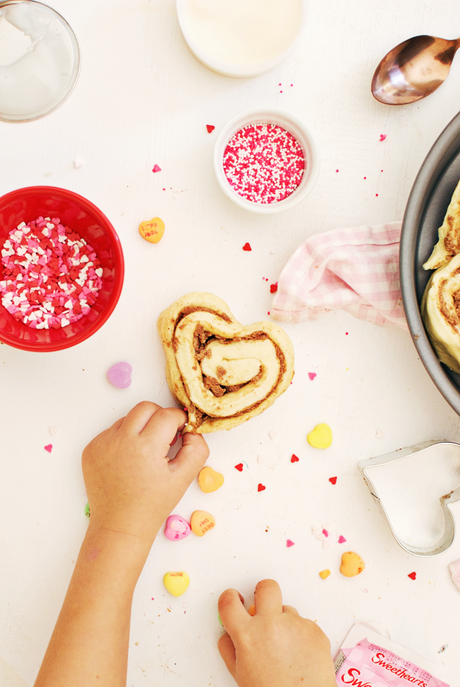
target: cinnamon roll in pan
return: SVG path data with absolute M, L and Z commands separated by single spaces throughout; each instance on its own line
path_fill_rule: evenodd
M 442 224 L 438 231 L 438 240 L 429 259 L 424 263 L 423 267 L 425 270 L 434 269 L 438 269 L 460 252 L 460 180 L 453 194 Z
M 158 328 L 166 356 L 166 376 L 170 390 L 177 402 L 188 411 L 188 422 L 184 431 L 206 433 L 232 428 L 263 412 L 288 388 L 294 374 L 294 353 L 292 343 L 282 328 L 266 320 L 245 327 L 236 320 L 225 302 L 213 294 L 197 292 L 181 297 L 161 314 L 158 321 Z
M 421 312 L 427 333 L 439 359 L 455 372 L 460 374 L 460 252 L 446 264 L 433 273 L 426 287 L 421 305 Z

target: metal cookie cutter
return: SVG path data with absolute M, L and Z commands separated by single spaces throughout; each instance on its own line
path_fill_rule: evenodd
M 358 462 L 358 466 L 372 495 L 379 505 L 389 524 L 393 535 L 399 545 L 407 552 L 420 557 L 435 556 L 440 554 L 447 550 L 453 542 L 455 534 L 455 521 L 449 506 L 460 500 L 460 486 L 440 498 L 440 502 L 444 519 L 444 530 L 439 540 L 432 547 L 418 547 L 401 540 L 395 531 L 388 513 L 371 478 L 372 469 L 387 463 L 401 460 L 416 453 L 426 451 L 435 446 L 442 445 L 449 445 L 455 447 L 460 462 L 460 444 L 447 441 L 427 441 L 411 447 L 402 448 L 393 452 Z

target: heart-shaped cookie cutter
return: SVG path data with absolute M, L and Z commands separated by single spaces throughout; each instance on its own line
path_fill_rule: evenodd
M 440 502 L 444 519 L 444 529 L 438 541 L 432 547 L 420 547 L 414 546 L 402 540 L 395 531 L 391 520 L 374 483 L 371 478 L 372 470 L 377 467 L 388 463 L 402 460 L 414 454 L 429 450 L 436 446 L 443 445 L 449 445 L 455 447 L 460 461 L 460 445 L 454 442 L 433 440 L 421 443 L 410 447 L 402 448 L 386 454 L 358 462 L 358 466 L 370 491 L 386 518 L 394 537 L 399 545 L 409 553 L 421 557 L 436 556 L 447 550 L 453 542 L 455 534 L 455 522 L 449 506 L 460 500 L 460 486 L 440 498 Z

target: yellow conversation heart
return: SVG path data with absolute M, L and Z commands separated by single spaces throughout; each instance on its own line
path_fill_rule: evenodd
M 346 552 L 342 555 L 340 571 L 344 576 L 351 577 L 355 576 L 361 573 L 365 569 L 365 564 L 362 558 L 355 552 L 350 551 Z
M 200 472 L 198 476 L 198 483 L 201 490 L 205 493 L 209 493 L 217 490 L 223 485 L 224 481 L 224 477 L 221 473 L 217 472 L 210 467 L 206 465 Z
M 314 448 L 325 449 L 331 446 L 333 437 L 331 428 L 325 423 L 322 423 L 315 426 L 315 427 L 312 431 L 308 433 L 307 438 L 308 443 Z
M 165 228 L 165 224 L 160 218 L 156 217 L 149 221 L 143 221 L 139 226 L 139 232 L 142 237 L 147 241 L 153 243 L 158 243 L 162 238 L 164 234 Z
M 174 572 L 170 571 L 165 574 L 163 579 L 164 585 L 169 593 L 174 596 L 178 597 L 185 593 L 189 585 L 190 581 L 189 575 L 184 571 Z

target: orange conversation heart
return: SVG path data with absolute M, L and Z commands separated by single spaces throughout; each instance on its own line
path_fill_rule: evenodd
M 200 471 L 198 478 L 198 483 L 201 490 L 205 493 L 209 493 L 215 491 L 221 487 L 224 482 L 224 477 L 221 473 L 214 471 L 211 467 L 207 466 Z
M 165 225 L 163 221 L 158 217 L 154 217 L 151 221 L 143 221 L 139 226 L 139 232 L 142 237 L 147 241 L 153 243 L 158 243 L 162 238 L 164 234 L 165 229 Z

